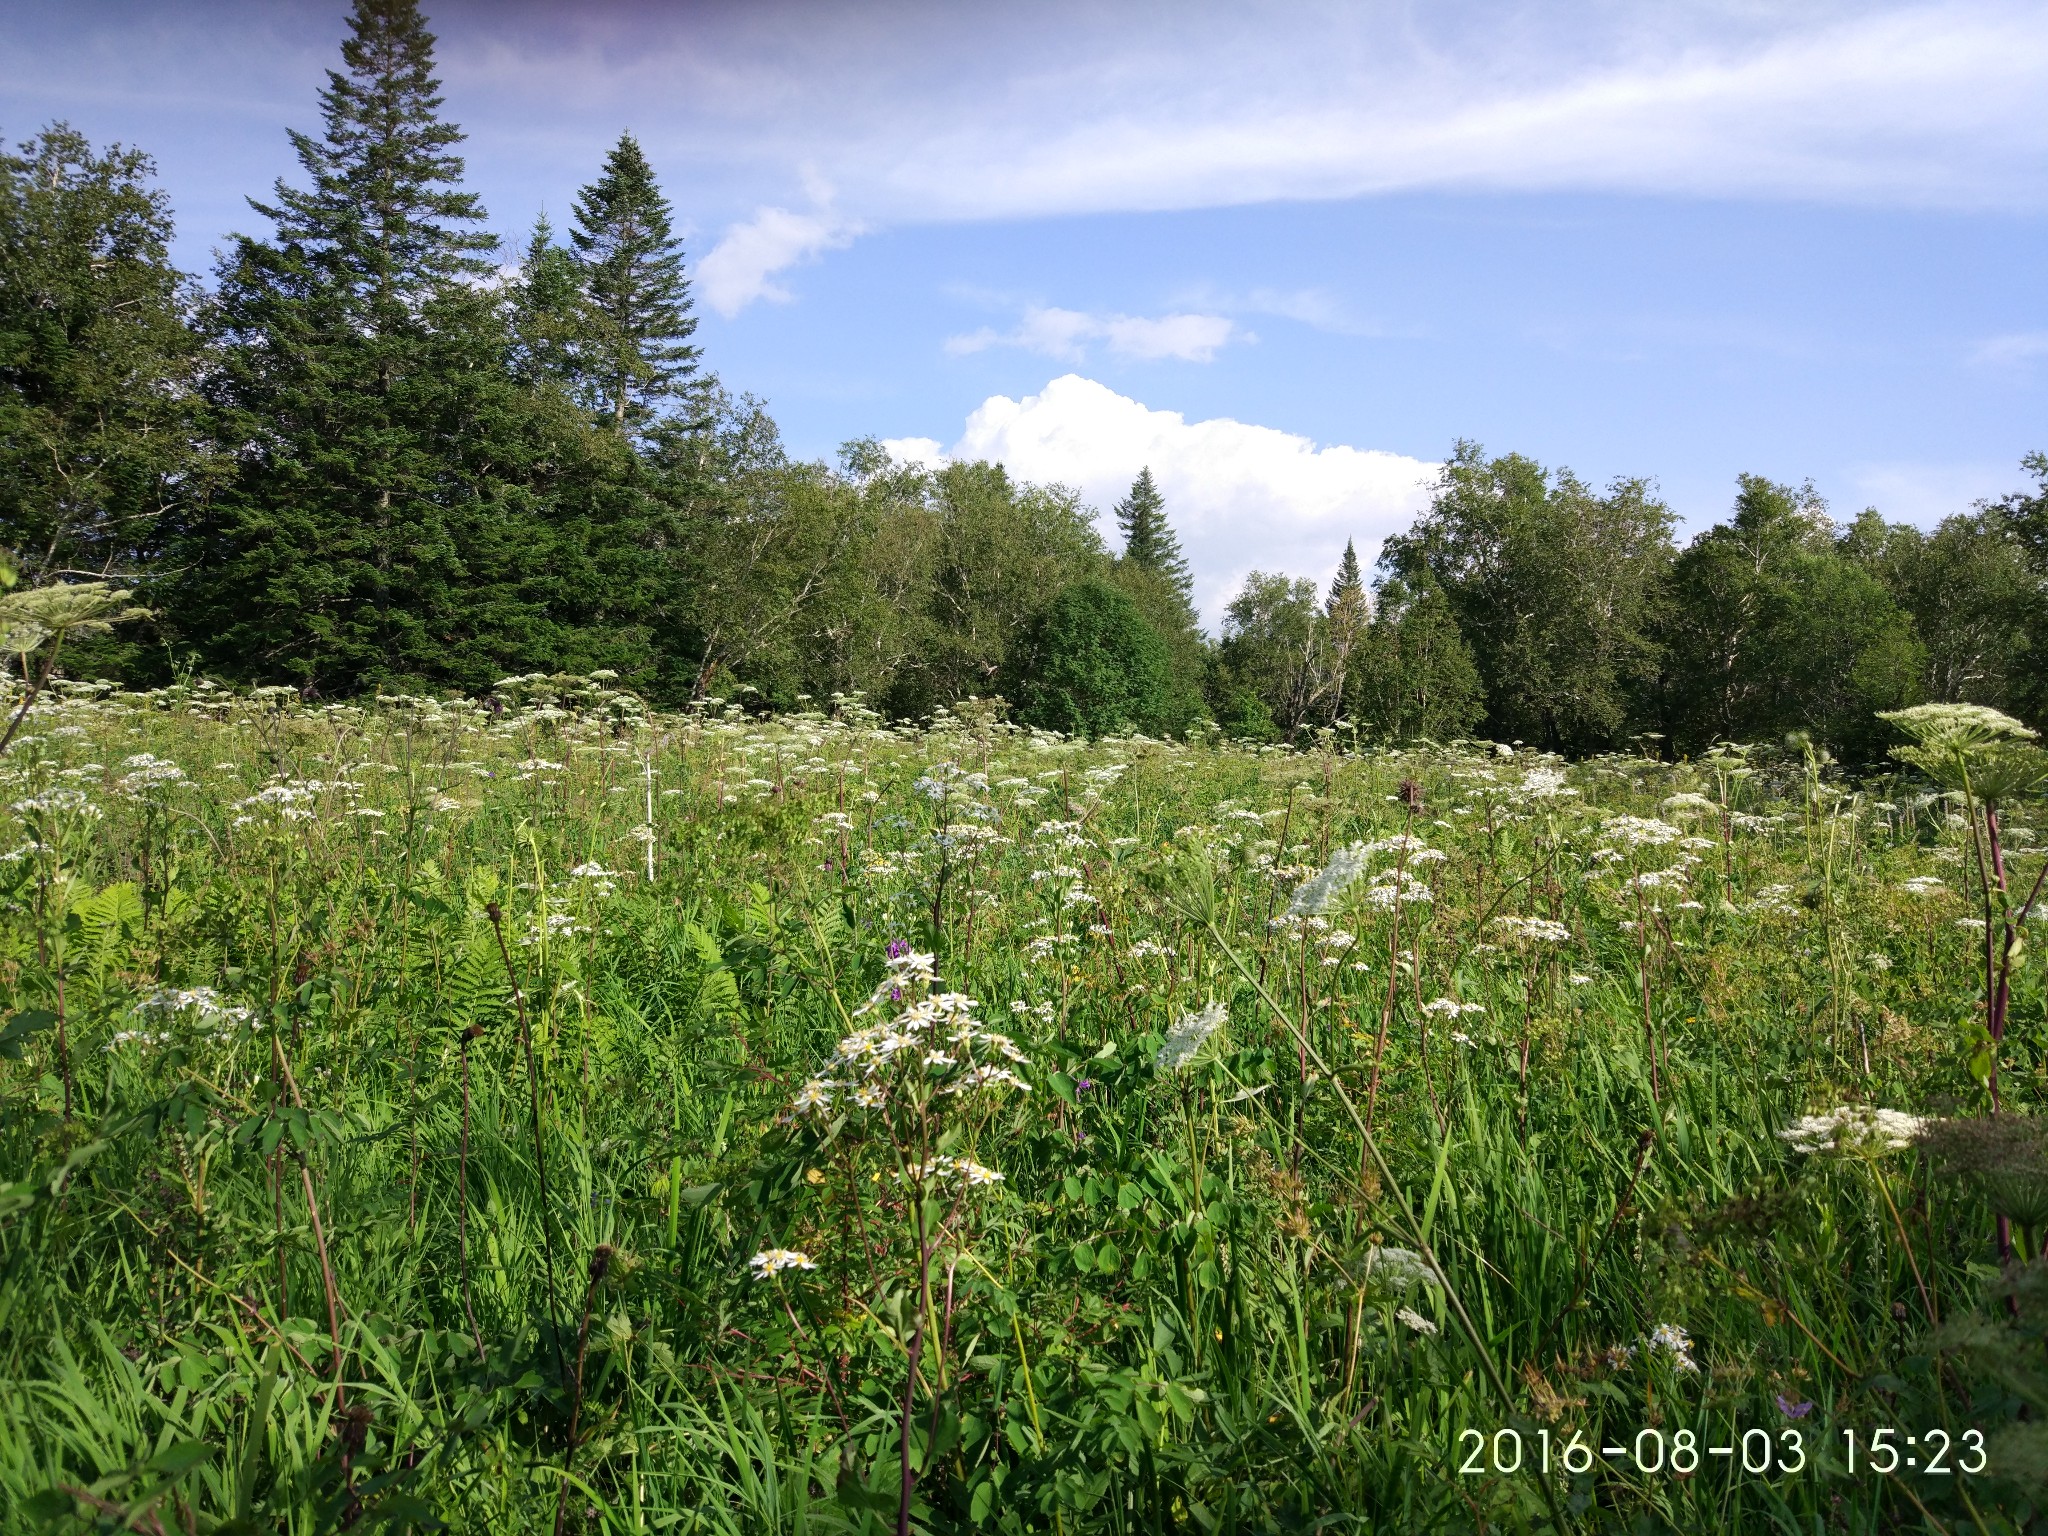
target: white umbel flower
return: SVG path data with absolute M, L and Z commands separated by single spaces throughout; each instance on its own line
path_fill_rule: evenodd
M 1844 1105 L 1824 1113 L 1806 1116 L 1778 1134 L 1798 1152 L 1813 1154 L 1827 1152 L 1870 1153 L 1900 1150 L 1912 1145 L 1925 1123 L 1924 1118 L 1896 1110 L 1865 1105 Z

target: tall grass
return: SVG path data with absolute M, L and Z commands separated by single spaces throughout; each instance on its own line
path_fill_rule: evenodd
M 1902 781 L 1857 787 L 1795 757 L 1673 765 L 1619 756 L 1576 765 L 1489 748 L 1282 751 L 1032 736 L 978 713 L 890 729 L 857 705 L 767 721 L 725 707 L 652 718 L 597 679 L 516 679 L 490 709 L 401 698 L 326 709 L 205 689 L 45 698 L 0 764 L 19 829 L 0 866 L 0 1526 L 8 1530 L 826 1532 L 2018 1528 L 2032 1517 L 2035 1326 L 2024 1247 L 2001 1269 L 1990 1206 L 1916 1148 L 1794 1147 L 1781 1132 L 1846 1103 L 1960 1117 L 1982 1110 L 1980 933 L 1964 809 Z M 912 1006 L 895 979 L 919 959 L 1019 1056 L 1014 1086 L 955 1085 L 935 1031 L 867 1077 L 839 1042 Z M 1629 1456 L 1538 1474 L 1540 1444 L 1630 1445 L 1645 1428 L 1729 1445 L 1748 1429 L 1804 1435 L 1802 1471 L 1642 1471 Z M 1845 1429 L 1990 1435 L 1979 1477 L 1847 1471 Z M 1998 1063 L 2008 1113 L 2042 1099 L 2041 988 L 2019 965 Z M 1354 844 L 1358 869 L 1313 899 L 1295 893 Z M 2022 879 L 2033 871 L 2022 806 L 2002 829 Z M 1523 1468 L 1494 1470 L 1501 1430 L 1520 1435 Z

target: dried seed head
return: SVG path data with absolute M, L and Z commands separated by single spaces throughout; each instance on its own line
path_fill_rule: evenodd
M 371 1417 L 369 1409 L 361 1404 L 349 1404 L 335 1415 L 335 1431 L 344 1455 L 352 1457 L 359 1455 L 364 1449 Z
M 485 1032 L 481 1025 L 473 1023 L 464 1030 L 460 1038 L 466 1043 L 480 1038 Z
M 485 912 L 488 919 L 495 925 L 502 923 L 502 910 L 495 901 L 485 903 Z
M 1423 803 L 1423 793 L 1420 784 L 1412 778 L 1406 778 L 1400 782 L 1397 792 L 1402 803 L 1411 810 L 1419 810 Z
M 594 1249 L 589 1262 L 588 1271 L 590 1281 L 594 1285 L 603 1281 L 611 1266 L 614 1250 L 610 1244 L 601 1244 Z

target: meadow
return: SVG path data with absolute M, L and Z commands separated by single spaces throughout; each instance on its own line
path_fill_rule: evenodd
M 1571 762 L 1488 743 L 1373 750 L 1329 730 L 1307 749 L 1055 737 L 973 704 L 911 729 L 846 700 L 771 718 L 730 702 L 654 716 L 602 676 L 511 678 L 485 704 L 400 697 L 309 707 L 288 690 L 57 688 L 0 757 L 11 822 L 0 861 L 0 1523 L 6 1531 L 1257 1532 L 1348 1530 L 2014 1531 L 2029 1526 L 2048 1478 L 2048 1308 L 2035 1255 L 2048 1232 L 2041 982 L 2028 956 L 2032 786 L 2001 726 L 1940 740 L 1991 765 L 1958 790 L 1936 763 L 1855 780 L 1800 745 Z

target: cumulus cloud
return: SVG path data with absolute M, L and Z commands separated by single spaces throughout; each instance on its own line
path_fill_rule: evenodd
M 1196 604 L 1213 627 L 1247 572 L 1255 568 L 1328 579 L 1348 538 L 1357 541 L 1361 560 L 1370 563 L 1385 535 L 1401 530 L 1426 504 L 1436 465 L 1398 453 L 1320 444 L 1298 434 L 1224 418 L 1190 421 L 1180 412 L 1154 409 L 1079 375 L 1066 374 L 1024 399 L 993 395 L 969 415 L 959 438 L 948 450 L 929 437 L 892 439 L 884 445 L 899 459 L 930 465 L 948 459 L 1001 461 L 1018 479 L 1069 484 L 1100 509 L 1123 497 L 1140 468 L 1150 466 L 1197 577 Z
M 1016 347 L 1065 361 L 1081 362 L 1090 343 L 1101 342 L 1119 356 L 1135 360 L 1175 360 L 1207 363 L 1227 342 L 1243 334 L 1229 318 L 1216 314 L 1172 313 L 1153 318 L 1111 314 L 1092 314 L 1060 308 L 1035 306 L 1026 310 L 1015 330 L 1000 333 L 988 327 L 947 339 L 945 350 L 952 355 L 972 354 L 995 346 Z
M 778 207 L 763 207 L 750 219 L 732 227 L 697 266 L 697 289 L 712 309 L 729 318 L 756 300 L 789 303 L 793 294 L 773 280 L 777 273 L 849 244 L 861 232 L 859 224 L 838 218 L 827 211 L 801 213 Z

